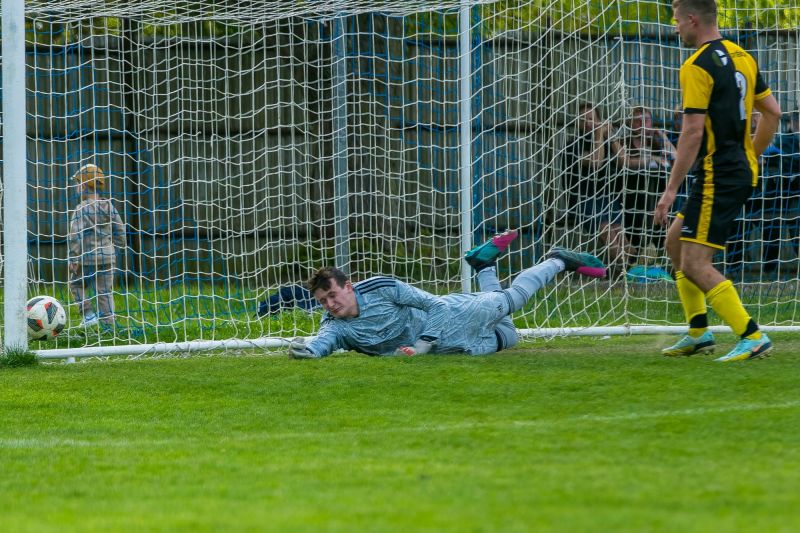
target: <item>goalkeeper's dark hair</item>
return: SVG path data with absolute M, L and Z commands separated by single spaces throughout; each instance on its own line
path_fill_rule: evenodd
M 326 291 L 331 289 L 332 279 L 339 287 L 343 287 L 349 280 L 348 276 L 342 271 L 335 267 L 323 267 L 316 271 L 306 282 L 307 289 L 313 294 L 317 290 L 321 289 Z
M 690 13 L 696 15 L 705 23 L 709 25 L 716 24 L 717 20 L 717 5 L 716 0 L 674 0 L 673 4 L 673 8 L 681 8 L 686 13 Z

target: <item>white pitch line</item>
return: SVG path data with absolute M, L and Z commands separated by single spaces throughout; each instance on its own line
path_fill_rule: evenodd
M 716 414 L 776 409 L 792 409 L 800 407 L 800 400 L 773 404 L 738 404 L 715 407 L 702 407 L 690 409 L 624 413 L 616 415 L 599 415 L 587 414 L 556 419 L 522 420 L 507 420 L 396 427 L 385 427 L 324 432 L 290 432 L 235 435 L 222 438 L 220 442 L 234 442 L 308 438 L 327 438 L 335 436 L 349 436 L 353 437 L 389 433 L 443 432 L 485 428 L 548 427 L 589 422 L 620 422 L 641 419 L 702 416 L 710 414 Z M 193 439 L 189 437 L 153 440 L 141 439 L 107 439 L 89 440 L 49 437 L 43 438 L 0 438 L 0 449 L 84 448 L 97 447 L 141 448 L 151 446 L 185 445 Z
M 623 421 L 640 419 L 668 417 L 694 416 L 710 414 L 718 414 L 730 412 L 752 411 L 774 409 L 789 409 L 800 407 L 800 400 L 796 400 L 777 404 L 736 404 L 724 406 L 712 407 L 702 407 L 686 409 L 634 413 L 625 413 L 617 415 L 582 415 L 570 418 L 575 421 Z

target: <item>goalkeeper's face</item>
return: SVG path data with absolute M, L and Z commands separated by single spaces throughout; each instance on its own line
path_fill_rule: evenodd
M 336 318 L 353 318 L 358 316 L 359 310 L 354 289 L 350 281 L 345 282 L 344 286 L 339 286 L 336 281 L 332 281 L 329 289 L 318 288 L 313 294 L 315 298 L 326 311 Z

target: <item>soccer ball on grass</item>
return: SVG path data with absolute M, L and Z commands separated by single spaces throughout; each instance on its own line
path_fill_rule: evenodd
M 26 309 L 26 316 L 28 335 L 31 340 L 50 340 L 55 338 L 64 328 L 66 324 L 66 314 L 64 309 L 58 300 L 49 296 L 37 296 L 32 298 L 27 302 Z

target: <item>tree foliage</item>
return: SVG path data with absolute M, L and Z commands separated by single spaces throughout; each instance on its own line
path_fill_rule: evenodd
M 565 33 L 620 35 L 633 35 L 650 32 L 656 26 L 667 27 L 672 25 L 672 9 L 670 0 L 503 0 L 477 6 L 473 11 L 473 22 L 479 21 L 482 34 L 487 37 L 516 32 L 539 32 L 552 29 Z M 724 29 L 736 28 L 771 29 L 795 29 L 800 27 L 800 9 L 794 0 L 718 0 L 720 27 Z M 416 16 L 407 26 L 411 33 L 427 33 L 452 37 L 458 33 L 458 13 L 452 12 L 447 14 L 422 13 Z
M 718 0 L 719 23 L 722 28 L 786 29 L 797 29 L 800 25 L 800 8 L 795 0 Z
M 671 0 L 502 0 L 478 5 L 472 11 L 472 24 L 477 24 L 483 37 L 488 37 L 516 32 L 535 33 L 552 29 L 565 33 L 577 33 L 591 35 L 634 35 L 651 31 L 655 26 L 671 26 L 672 13 Z M 800 8 L 795 0 L 717 0 L 719 8 L 719 24 L 722 29 L 738 28 L 763 29 L 797 29 L 800 25 Z M 226 22 L 214 16 L 214 3 L 209 3 L 203 7 L 204 16 L 195 21 L 175 23 L 175 13 L 171 11 L 151 14 L 147 22 L 139 25 L 143 36 L 182 37 L 214 39 L 237 34 L 258 33 L 258 29 L 240 22 Z M 54 23 L 44 17 L 26 21 L 28 41 L 43 44 L 71 44 L 89 36 L 108 35 L 119 35 L 122 24 L 118 17 L 93 17 L 66 23 Z M 406 36 L 434 35 L 454 38 L 458 33 L 458 10 L 443 12 L 422 12 L 405 17 Z M 157 23 L 160 18 L 164 20 L 163 24 Z

